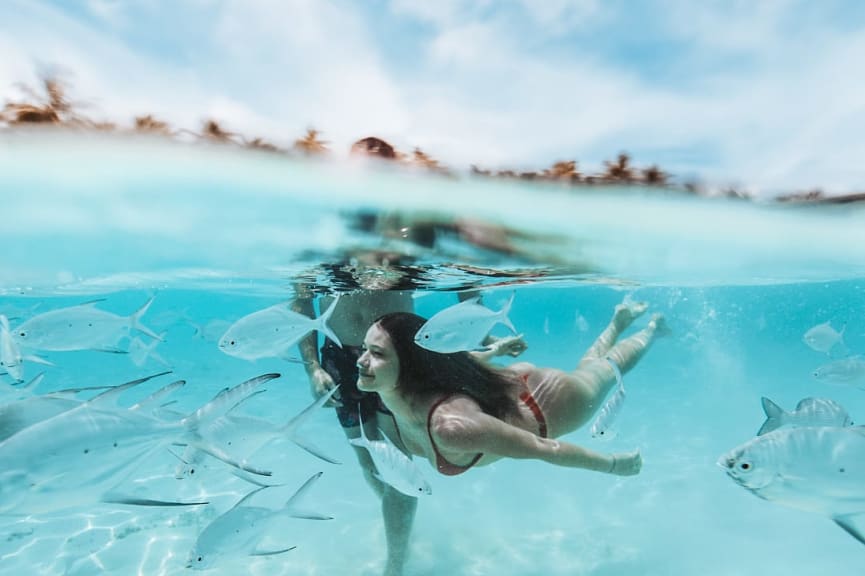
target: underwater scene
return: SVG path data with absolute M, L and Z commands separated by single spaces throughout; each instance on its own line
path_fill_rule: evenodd
M 765 204 L 732 198 L 707 198 L 635 185 L 576 191 L 550 184 L 430 175 L 360 161 L 328 162 L 138 137 L 20 131 L 0 139 L 0 188 L 4 202 L 0 278 L 0 573 L 48 575 L 127 574 L 381 575 L 801 575 L 851 572 L 865 551 L 865 298 L 865 213 L 859 205 Z M 404 345 L 418 358 L 465 358 L 491 372 L 524 375 L 518 412 L 498 418 L 451 400 L 475 384 L 457 383 L 443 393 L 449 415 L 479 414 L 459 436 L 435 425 L 434 407 L 403 405 L 393 357 L 397 329 L 375 328 L 383 314 L 415 312 L 425 322 Z M 388 531 L 379 491 L 414 510 Z M 570 385 L 591 390 L 594 404 L 574 414 Z M 350 386 L 382 396 L 372 405 L 351 404 Z M 350 382 L 337 382 L 320 372 L 357 372 Z

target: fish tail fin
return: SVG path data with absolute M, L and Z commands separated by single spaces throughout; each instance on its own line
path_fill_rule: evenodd
M 279 434 L 287 437 L 298 446 L 313 455 L 327 462 L 334 464 L 341 464 L 341 462 L 327 455 L 314 444 L 311 439 L 301 434 L 299 431 L 300 426 L 305 422 L 334 395 L 340 386 L 336 386 L 292 418 L 287 423 L 280 427 Z
M 339 296 L 337 296 L 331 304 L 321 315 L 316 321 L 316 329 L 322 332 L 325 336 L 333 341 L 341 348 L 342 346 L 341 342 L 334 332 L 330 328 L 327 323 L 334 312 L 339 300 Z
M 156 340 L 163 341 L 161 337 L 153 331 L 142 324 L 141 323 L 141 319 L 148 309 L 156 296 L 151 296 L 148 301 L 129 317 L 130 319 L 130 327 L 135 330 L 137 330 Z
M 498 312 L 499 318 L 499 322 L 503 324 L 515 334 L 518 334 L 518 332 L 512 323 L 508 316 L 510 312 L 515 296 L 515 290 L 511 295 L 509 300 L 503 305 L 502 309 Z
M 333 517 L 320 513 L 311 511 L 305 511 L 297 508 L 296 503 L 304 497 L 319 478 L 322 476 L 323 472 L 317 472 L 304 482 L 304 483 L 286 502 L 282 510 L 286 514 L 295 518 L 322 520 L 328 520 Z
M 775 403 L 766 397 L 762 397 L 761 400 L 762 406 L 767 418 L 758 431 L 757 436 L 765 434 L 779 428 L 784 424 L 783 419 L 785 411 Z
M 222 391 L 210 401 L 182 420 L 185 429 L 184 440 L 187 444 L 194 447 L 231 466 L 257 475 L 270 476 L 272 472 L 257 468 L 231 455 L 202 437 L 200 430 L 212 424 L 219 418 L 232 410 L 239 403 L 256 394 L 256 388 L 266 382 L 281 376 L 276 373 L 270 373 L 250 379 L 226 391 Z

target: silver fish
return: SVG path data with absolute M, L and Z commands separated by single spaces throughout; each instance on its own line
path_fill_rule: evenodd
M 411 458 L 394 445 L 387 435 L 381 432 L 382 440 L 370 440 L 366 435 L 361 418 L 360 423 L 361 437 L 350 440 L 350 444 L 364 448 L 368 451 L 376 468 L 375 477 L 394 488 L 405 495 L 416 498 L 423 495 L 431 495 L 432 491 L 430 486 L 423 476 L 420 470 Z
M 820 381 L 831 383 L 850 383 L 862 380 L 865 375 L 865 358 L 861 355 L 854 355 L 827 363 L 820 366 L 813 372 L 814 378 Z
M 622 374 L 615 362 L 608 358 L 606 359 L 613 369 L 616 377 L 617 385 L 615 392 L 605 403 L 600 410 L 590 429 L 591 437 L 598 438 L 609 438 L 612 424 L 619 414 L 625 401 L 626 395 Z
M 278 510 L 249 505 L 249 501 L 254 495 L 268 487 L 266 486 L 253 490 L 236 503 L 233 507 L 215 519 L 202 530 L 189 554 L 187 568 L 202 570 L 212 567 L 223 557 L 235 555 L 268 556 L 287 552 L 295 548 L 294 546 L 272 550 L 263 550 L 258 548 L 259 543 L 270 527 L 272 521 L 280 517 L 289 517 L 320 520 L 329 520 L 333 517 L 313 512 L 303 511 L 296 508 L 296 504 L 321 476 L 322 471 L 311 476 L 288 500 L 283 508 Z
M 756 496 L 786 506 L 826 516 L 865 545 L 865 536 L 853 523 L 855 518 L 865 513 L 865 426 L 845 427 L 804 427 L 779 429 L 754 438 L 719 458 L 718 463 L 732 480 Z
M 316 330 L 321 332 L 339 345 L 339 339 L 326 324 L 333 313 L 338 302 L 338 297 L 322 315 L 314 319 L 292 310 L 284 302 L 252 313 L 243 317 L 230 326 L 218 342 L 219 348 L 228 355 L 248 360 L 255 360 L 261 358 L 285 358 L 289 350 L 311 331 Z
M 8 374 L 18 383 L 23 382 L 24 378 L 24 361 L 27 360 L 38 363 L 48 365 L 53 365 L 52 363 L 37 356 L 33 355 L 26 355 L 22 354 L 20 348 L 12 335 L 8 320 L 5 315 L 0 314 L 0 368 L 5 369 Z
M 281 425 L 274 424 L 267 420 L 228 413 L 214 421 L 199 433 L 215 446 L 230 448 L 237 452 L 252 454 L 270 442 L 289 440 L 319 459 L 334 464 L 341 464 L 316 446 L 311 439 L 301 434 L 300 427 L 307 421 L 331 398 L 339 387 L 334 387 L 285 423 Z M 193 446 L 188 446 L 183 455 L 178 458 L 182 461 L 175 470 L 175 476 L 179 479 L 191 477 L 201 468 L 206 454 Z
M 803 341 L 814 350 L 828 354 L 834 348 L 839 345 L 843 345 L 843 336 L 846 326 L 842 328 L 840 332 L 834 329 L 829 321 L 814 326 L 805 332 L 803 336 Z
M 428 319 L 421 327 L 415 336 L 414 341 L 417 345 L 429 350 L 441 353 L 450 353 L 483 349 L 483 341 L 496 324 L 501 323 L 508 327 L 516 335 L 516 330 L 508 317 L 514 298 L 513 293 L 508 302 L 498 311 L 493 311 L 479 303 L 480 297 L 469 299 L 440 311 Z
M 853 423 L 847 411 L 839 404 L 831 399 L 815 398 L 806 398 L 801 400 L 793 411 L 788 412 L 766 397 L 762 397 L 761 400 L 766 419 L 756 434 L 759 436 L 785 426 L 851 426 Z
M 96 301 L 49 311 L 31 318 L 15 328 L 12 333 L 19 345 L 28 348 L 51 351 L 95 350 L 118 353 L 126 353 L 118 347 L 120 341 L 135 329 L 158 341 L 159 336 L 140 322 L 153 300 L 152 296 L 143 306 L 129 316 L 120 316 L 95 307 Z
M 259 470 L 230 456 L 218 447 L 209 444 L 199 436 L 199 429 L 212 419 L 222 416 L 227 408 L 244 396 L 253 393 L 256 387 L 279 375 L 269 374 L 246 381 L 182 419 L 163 420 L 147 414 L 148 410 L 137 408 L 122 409 L 116 406 L 116 400 L 120 393 L 151 378 L 140 379 L 111 389 L 77 406 L 19 430 L 0 443 L 0 513 L 53 511 L 59 508 L 102 501 L 146 504 L 142 499 L 127 499 L 111 492 L 124 481 L 144 457 L 172 443 L 192 444 L 200 449 L 250 473 L 268 475 L 267 471 Z

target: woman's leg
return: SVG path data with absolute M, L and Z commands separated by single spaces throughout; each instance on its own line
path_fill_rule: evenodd
M 551 436 L 556 437 L 573 431 L 586 424 L 603 404 L 605 398 L 616 383 L 615 372 L 609 362 L 599 357 L 583 363 L 573 372 L 563 373 L 561 377 L 543 383 L 533 392 L 547 418 Z M 644 329 L 614 345 L 608 350 L 606 356 L 616 363 L 622 373 L 629 371 L 643 355 L 657 336 L 665 334 L 667 331 L 661 314 L 655 314 Z
M 597 360 L 605 357 L 616 342 L 620 334 L 630 326 L 634 320 L 643 314 L 649 306 L 644 302 L 632 302 L 627 300 L 615 307 L 613 316 L 609 324 L 585 353 L 579 363 L 578 368 Z

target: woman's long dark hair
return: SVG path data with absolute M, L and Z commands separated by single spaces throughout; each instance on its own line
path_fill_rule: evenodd
M 426 320 L 419 315 L 402 312 L 384 314 L 375 322 L 389 335 L 399 360 L 400 369 L 398 384 L 412 393 L 428 391 L 462 393 L 472 397 L 481 407 L 483 411 L 495 417 L 500 418 L 518 409 L 512 392 L 518 384 L 514 378 L 473 359 L 467 352 L 461 352 L 444 354 L 431 351 L 416 345 L 413 338 Z

